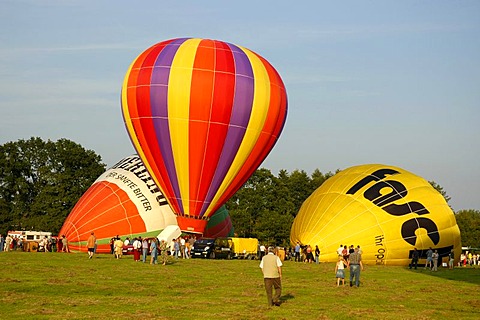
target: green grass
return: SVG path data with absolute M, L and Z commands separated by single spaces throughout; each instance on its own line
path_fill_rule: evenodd
M 333 264 L 325 263 L 318 265 L 285 261 L 283 269 L 282 306 L 272 308 L 267 307 L 259 261 L 235 260 L 171 260 L 167 266 L 136 263 L 130 255 L 118 261 L 109 255 L 97 255 L 89 261 L 86 254 L 0 252 L 0 287 L 0 319 L 228 319 L 466 319 L 478 319 L 480 312 L 480 268 L 457 268 L 453 271 L 441 268 L 436 273 L 420 268 L 414 271 L 404 267 L 367 266 L 361 275 L 361 286 L 357 288 L 348 286 L 337 288 Z

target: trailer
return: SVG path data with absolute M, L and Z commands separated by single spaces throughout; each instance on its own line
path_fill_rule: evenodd
M 240 259 L 248 259 L 252 260 L 258 258 L 258 239 L 254 238 L 232 238 L 232 247 L 233 257 Z

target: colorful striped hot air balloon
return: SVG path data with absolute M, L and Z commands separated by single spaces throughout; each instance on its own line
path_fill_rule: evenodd
M 284 85 L 278 73 L 264 58 L 245 48 L 221 41 L 190 38 L 180 38 L 158 43 L 140 54 L 132 63 L 126 74 L 122 90 L 122 110 L 127 129 L 136 150 L 177 216 L 178 224 L 183 231 L 202 233 L 210 216 L 236 192 L 262 162 L 275 144 L 284 126 L 287 112 L 287 97 Z

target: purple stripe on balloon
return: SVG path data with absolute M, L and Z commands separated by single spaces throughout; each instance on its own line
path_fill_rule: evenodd
M 155 129 L 157 140 L 170 181 L 181 212 L 175 214 L 184 214 L 177 175 L 174 161 L 168 122 L 168 83 L 172 61 L 180 45 L 184 43 L 187 39 L 177 39 L 166 45 L 159 54 L 153 68 L 152 72 L 150 89 L 151 107 L 151 112 Z
M 253 105 L 254 88 L 253 71 L 249 58 L 240 48 L 232 44 L 228 44 L 233 54 L 235 66 L 235 88 L 234 99 L 229 127 L 225 140 L 223 148 L 213 179 L 202 207 L 200 214 L 202 217 L 216 194 L 228 171 L 232 164 L 241 143 L 244 137 L 251 113 Z

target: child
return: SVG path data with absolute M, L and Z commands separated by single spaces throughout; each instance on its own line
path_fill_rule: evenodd
M 342 255 L 339 255 L 338 260 L 335 267 L 335 271 L 337 280 L 337 287 L 338 287 L 340 283 L 340 279 L 342 281 L 342 285 L 345 285 L 345 278 L 344 267 L 346 262 L 344 260 Z

